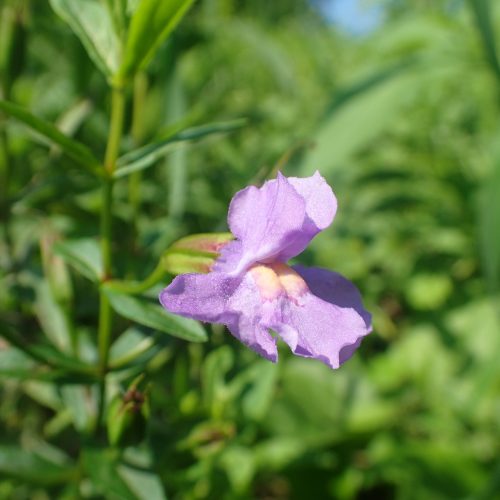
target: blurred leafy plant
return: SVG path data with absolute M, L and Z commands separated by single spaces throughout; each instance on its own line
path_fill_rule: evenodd
M 274 498 L 451 498 L 494 499 L 499 487 L 498 364 L 498 205 L 498 7 L 495 2 L 385 2 L 387 16 L 381 28 L 364 39 L 348 39 L 327 26 L 308 2 L 92 0 L 36 2 L 5 0 L 0 7 L 0 201 L 2 218 L 0 300 L 0 380 L 0 497 L 9 498 Z M 240 349 L 223 331 L 168 317 L 155 303 L 157 290 L 170 276 L 214 257 L 190 249 L 185 234 L 223 231 L 222 219 L 230 195 L 244 184 L 262 181 L 277 165 L 304 176 L 319 167 L 338 193 L 343 210 L 334 235 L 321 235 L 306 257 L 356 279 L 376 314 L 376 333 L 359 355 L 334 376 L 325 368 L 280 354 L 285 363 L 273 366 Z

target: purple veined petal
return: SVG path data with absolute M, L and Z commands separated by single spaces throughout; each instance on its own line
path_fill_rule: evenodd
M 314 267 L 307 267 L 300 265 L 295 265 L 291 267 L 304 279 L 308 286 L 311 293 L 325 301 L 343 308 L 352 308 L 362 317 L 369 332 L 371 331 L 371 315 L 363 306 L 361 294 L 355 285 L 341 274 L 325 269 Z
M 214 269 L 235 275 L 246 269 L 250 265 L 256 262 L 280 261 L 284 262 L 303 251 L 309 242 L 316 234 L 330 225 L 336 213 L 337 201 L 330 187 L 317 171 L 313 176 L 306 178 L 286 178 L 279 172 L 276 180 L 267 181 L 260 189 L 252 186 L 237 193 L 231 203 L 228 217 L 229 227 L 238 240 L 226 245 Z
M 299 195 L 303 198 L 306 204 L 306 216 L 304 220 L 300 231 L 296 233 L 294 238 L 291 238 L 287 246 L 283 248 L 277 258 L 282 261 L 286 261 L 302 252 L 313 238 L 317 234 L 329 226 L 332 222 L 335 216 L 337 208 L 337 200 L 331 188 L 317 170 L 313 176 L 305 178 L 288 177 L 287 180 L 296 190 Z
M 228 300 L 238 286 L 240 280 L 228 277 L 222 273 L 212 272 L 208 274 L 186 274 L 177 276 L 168 287 L 162 291 L 159 298 L 162 305 L 170 312 L 202 321 L 213 322 L 223 322 Z
M 216 269 L 232 275 L 236 275 L 247 269 L 252 263 L 273 259 L 300 233 L 305 217 L 305 202 L 303 198 L 280 172 L 276 180 L 266 182 L 261 188 L 251 186 L 237 193 L 232 199 L 229 210 L 228 219 L 230 230 L 239 241 L 239 245 L 231 244 L 227 245 L 221 259 L 216 265 Z
M 306 213 L 309 223 L 315 226 L 319 232 L 328 227 L 332 222 L 335 216 L 337 209 L 337 200 L 331 188 L 317 170 L 311 177 L 302 178 L 292 177 L 287 178 L 288 181 L 304 199 L 306 203 Z
M 301 298 L 300 304 L 287 300 L 281 301 L 281 321 L 277 321 L 271 326 L 290 347 L 293 353 L 301 356 L 314 358 L 323 362 L 332 368 L 337 368 L 351 356 L 360 344 L 363 337 L 371 331 L 370 315 L 363 307 L 357 290 L 350 282 L 338 274 L 315 268 L 309 269 L 296 266 L 294 268 L 308 284 L 310 291 Z
M 276 362 L 278 358 L 276 339 L 271 335 L 267 326 L 269 319 L 274 313 L 276 307 L 273 303 L 263 301 L 257 288 L 255 283 L 248 272 L 246 273 L 240 283 L 240 284 L 228 301 L 226 314 L 224 318 L 224 322 L 231 334 L 258 354 L 271 361 Z

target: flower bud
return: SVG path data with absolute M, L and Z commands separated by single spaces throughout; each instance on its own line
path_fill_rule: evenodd
M 162 257 L 163 268 L 169 273 L 173 275 L 188 273 L 208 273 L 217 258 L 222 247 L 234 238 L 231 233 L 208 233 L 192 235 L 182 238 L 169 247 Z
M 138 383 L 134 381 L 125 394 L 119 394 L 114 397 L 109 406 L 107 417 L 107 427 L 109 443 L 113 446 L 131 446 L 136 445 L 144 439 L 147 420 L 149 416 L 149 404 L 147 394 L 137 388 Z

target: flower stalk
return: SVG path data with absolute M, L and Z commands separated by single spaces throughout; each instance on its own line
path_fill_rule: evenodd
M 123 132 L 125 104 L 125 96 L 122 88 L 113 88 L 111 99 L 111 112 L 110 127 L 104 161 L 104 168 L 106 175 L 103 181 L 102 190 L 102 199 L 100 221 L 101 252 L 103 261 L 104 273 L 102 277 L 103 282 L 112 279 L 112 255 L 111 251 L 113 190 L 114 181 L 113 176 L 119 152 L 120 143 Z M 99 320 L 98 331 L 99 375 L 100 377 L 98 411 L 96 421 L 96 431 L 103 420 L 106 396 L 106 385 L 105 381 L 108 368 L 108 363 L 112 325 L 112 313 L 110 303 L 101 287 L 100 292 Z

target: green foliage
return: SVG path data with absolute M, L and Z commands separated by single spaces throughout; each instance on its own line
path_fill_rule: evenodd
M 95 173 L 99 163 L 95 158 L 87 147 L 73 140 L 62 133 L 53 125 L 37 117 L 21 107 L 13 103 L 6 101 L 0 101 L 0 110 L 9 115 L 14 117 L 50 141 L 60 146 L 66 154 L 72 158 L 76 162 Z
M 105 292 L 109 299 L 112 306 L 116 312 L 124 317 L 134 321 L 138 323 L 175 336 L 187 340 L 195 342 L 202 342 L 208 340 L 205 331 L 198 322 L 177 316 L 166 311 L 158 303 L 143 299 L 134 298 L 128 295 L 107 289 Z
M 50 0 L 50 4 L 54 10 L 63 20 L 67 22 L 81 41 L 89 55 L 98 68 L 108 77 L 114 74 L 119 67 L 121 47 L 119 41 L 111 14 L 116 12 L 115 10 L 111 13 L 100 0 Z
M 305 1 L 57 0 L 34 2 L 8 0 L 0 5 L 0 408 L 0 498 L 239 499 L 495 499 L 499 491 L 500 309 L 500 178 L 498 144 L 499 103 L 498 36 L 500 12 L 497 2 L 379 2 L 388 15 L 378 29 L 360 38 L 341 33 Z M 229 237 L 225 221 L 228 202 L 237 190 L 270 178 L 279 167 L 288 175 L 308 175 L 319 169 L 335 190 L 340 206 L 334 226 L 316 238 L 300 262 L 337 270 L 356 282 L 374 319 L 374 330 L 351 360 L 336 371 L 281 350 L 279 364 L 266 362 L 238 343 L 219 325 L 209 326 L 167 313 L 158 303 L 158 293 L 178 273 L 207 271 Z
M 143 68 L 162 42 L 167 38 L 183 17 L 194 2 L 194 0 L 142 0 L 138 5 L 132 16 L 124 52 L 123 61 L 120 66 L 117 77 L 120 81 L 130 78 Z

